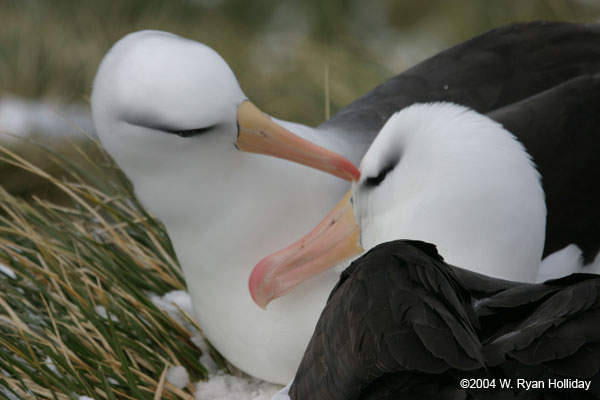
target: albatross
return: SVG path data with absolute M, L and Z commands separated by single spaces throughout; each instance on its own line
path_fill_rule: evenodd
M 543 251 L 546 214 L 544 195 L 536 169 L 521 143 L 497 122 L 468 108 L 449 103 L 414 104 L 391 116 L 361 161 L 361 178 L 352 184 L 352 189 L 314 230 L 294 244 L 260 261 L 250 278 L 250 291 L 260 307 L 293 289 L 307 275 L 313 274 L 364 248 L 371 251 L 346 269 L 331 294 L 290 389 L 291 399 L 390 399 L 408 396 L 446 398 L 473 393 L 476 388 L 460 388 L 457 379 L 509 379 L 538 374 L 536 379 L 591 378 L 600 371 L 600 356 L 596 355 L 599 338 L 594 320 L 600 310 L 600 277 L 592 275 L 537 285 L 522 283 L 535 280 Z M 593 365 L 577 366 L 590 351 Z M 578 343 L 572 346 L 551 341 L 562 339 Z M 503 391 L 499 384 L 485 389 Z M 277 396 L 285 399 L 285 390 Z
M 255 306 L 246 288 L 251 268 L 262 258 L 296 239 L 315 225 L 348 189 L 349 183 L 279 159 L 237 151 L 238 123 L 243 133 L 244 124 L 236 121 L 240 105 L 253 110 L 229 66 L 215 51 L 200 43 L 164 32 L 141 31 L 126 36 L 115 44 L 101 62 L 94 83 L 91 104 L 95 128 L 104 146 L 132 182 L 140 202 L 163 222 L 171 238 L 192 299 L 195 316 L 209 341 L 234 365 L 252 375 L 272 382 L 287 383 L 293 376 L 328 294 L 340 276 L 333 270 L 327 271 L 270 305 L 267 313 Z M 598 73 L 600 32 L 597 26 L 538 22 L 505 26 L 491 31 L 435 55 L 373 89 L 316 128 L 259 115 L 258 131 L 280 137 L 284 129 L 357 163 L 392 112 L 419 101 L 452 101 L 485 113 L 502 109 L 575 79 Z M 567 245 L 577 232 L 583 253 L 590 254 L 589 232 L 596 232 L 600 217 L 589 210 L 594 198 L 576 195 L 590 182 L 597 182 L 597 170 L 583 174 L 581 165 L 569 162 L 573 154 L 593 151 L 589 136 L 573 138 L 558 131 L 550 140 L 558 146 L 566 142 L 570 146 L 566 152 L 548 151 L 549 137 L 529 135 L 523 141 L 543 174 L 549 212 L 545 253 L 553 252 Z M 335 170 L 348 179 L 357 173 L 336 155 L 324 151 L 325 159 L 337 159 Z M 239 147 L 274 155 L 273 145 L 258 146 L 253 142 Z M 521 119 L 516 119 L 511 129 L 518 137 L 528 129 Z M 283 154 L 290 159 L 301 162 L 305 154 Z M 570 225 L 555 225 L 564 218 L 574 222 Z M 278 151 L 288 148 L 289 141 L 284 140 Z M 311 196 L 304 195 L 310 186 Z

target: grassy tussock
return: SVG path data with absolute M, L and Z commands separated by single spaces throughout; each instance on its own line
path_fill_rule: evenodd
M 25 201 L 0 189 L 0 260 L 15 271 L 16 279 L 0 272 L 0 389 L 22 398 L 73 399 L 80 395 L 101 399 L 192 399 L 193 388 L 178 389 L 164 380 L 167 366 L 182 365 L 189 371 L 192 382 L 206 377 L 206 371 L 199 361 L 200 351 L 190 341 L 190 333 L 184 326 L 156 307 L 149 299 L 148 292 L 159 294 L 185 287 L 166 232 L 153 218 L 144 213 L 116 168 L 105 157 L 106 167 L 90 160 L 84 167 L 55 154 L 51 155 L 65 176 L 59 179 L 3 147 L 0 151 L 0 160 L 44 179 L 62 191 L 70 201 L 60 206 L 48 200 Z

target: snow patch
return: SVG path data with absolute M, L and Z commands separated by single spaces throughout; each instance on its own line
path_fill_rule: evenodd
M 204 382 L 199 382 L 196 387 L 196 400 L 208 399 L 215 400 L 269 400 L 276 394 L 280 387 L 251 377 L 237 377 L 220 372 L 211 376 Z
M 0 272 L 4 274 L 10 278 L 14 280 L 17 278 L 16 274 L 12 268 L 0 263 Z
M 182 389 L 188 385 L 190 381 L 188 371 L 182 366 L 171 366 L 168 370 L 166 374 L 166 380 L 172 384 L 180 389 Z
M 0 387 L 0 395 L 4 395 L 7 400 L 21 400 L 7 388 L 3 387 Z
M 83 138 L 81 131 L 93 134 L 94 128 L 89 107 L 84 105 L 60 105 L 42 101 L 25 100 L 11 95 L 4 95 L 0 100 L 0 132 L 27 138 L 34 137 L 41 139 L 60 139 L 70 137 Z M 10 143 L 18 141 L 9 135 L 0 134 L 0 141 L 4 143 Z
M 44 361 L 45 365 L 54 373 L 59 376 L 62 376 L 58 370 L 52 359 L 48 356 L 47 355 Z
M 150 298 L 154 305 L 160 309 L 167 312 L 170 315 L 178 320 L 178 322 L 182 322 L 180 317 L 178 308 L 193 316 L 192 309 L 191 300 L 188 293 L 182 290 L 179 290 L 166 293 L 161 297 L 154 294 L 150 294 Z
M 219 372 L 219 367 L 210 355 L 209 348 L 206 342 L 200 333 L 196 333 L 189 339 L 201 350 L 202 354 L 200 358 L 200 363 L 206 368 L 209 375 L 213 375 Z
M 108 314 L 106 308 L 103 306 L 99 305 L 95 307 L 95 310 L 98 315 L 105 319 L 108 319 Z M 111 320 L 115 322 L 119 322 L 119 320 L 115 315 L 111 314 L 110 317 Z

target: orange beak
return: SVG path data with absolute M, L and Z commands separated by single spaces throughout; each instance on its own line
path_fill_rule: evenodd
M 237 114 L 238 128 L 238 135 L 236 143 L 237 148 L 243 151 L 269 155 L 284 159 L 318 169 L 349 181 L 357 181 L 360 176 L 359 170 L 347 159 L 336 153 L 314 144 L 292 133 L 274 122 L 249 101 L 244 101 L 238 107 Z
M 305 280 L 353 256 L 361 253 L 363 249 L 360 245 L 360 230 L 355 220 L 350 200 L 352 192 L 348 192 L 344 197 L 325 218 L 322 222 L 307 235 L 287 248 L 279 251 L 263 259 L 254 268 L 249 279 L 249 287 L 251 295 L 256 304 L 263 308 L 272 300 L 285 294 Z

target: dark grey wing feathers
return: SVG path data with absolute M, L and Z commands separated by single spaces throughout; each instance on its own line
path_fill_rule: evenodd
M 600 276 L 582 274 L 538 284 L 519 284 L 482 276 L 444 264 L 433 246 L 428 247 L 413 241 L 394 241 L 377 246 L 350 266 L 326 305 L 300 366 L 290 393 L 292 399 L 345 399 L 378 400 L 401 398 L 477 399 L 482 398 L 538 398 L 523 390 L 489 389 L 484 393 L 480 390 L 461 389 L 458 381 L 463 378 L 514 379 L 528 376 L 532 379 L 575 378 L 600 380 Z M 576 398 L 592 398 L 600 393 L 596 391 L 579 393 Z M 558 390 L 556 399 L 569 399 Z M 480 289 L 476 289 L 474 283 L 485 282 Z

